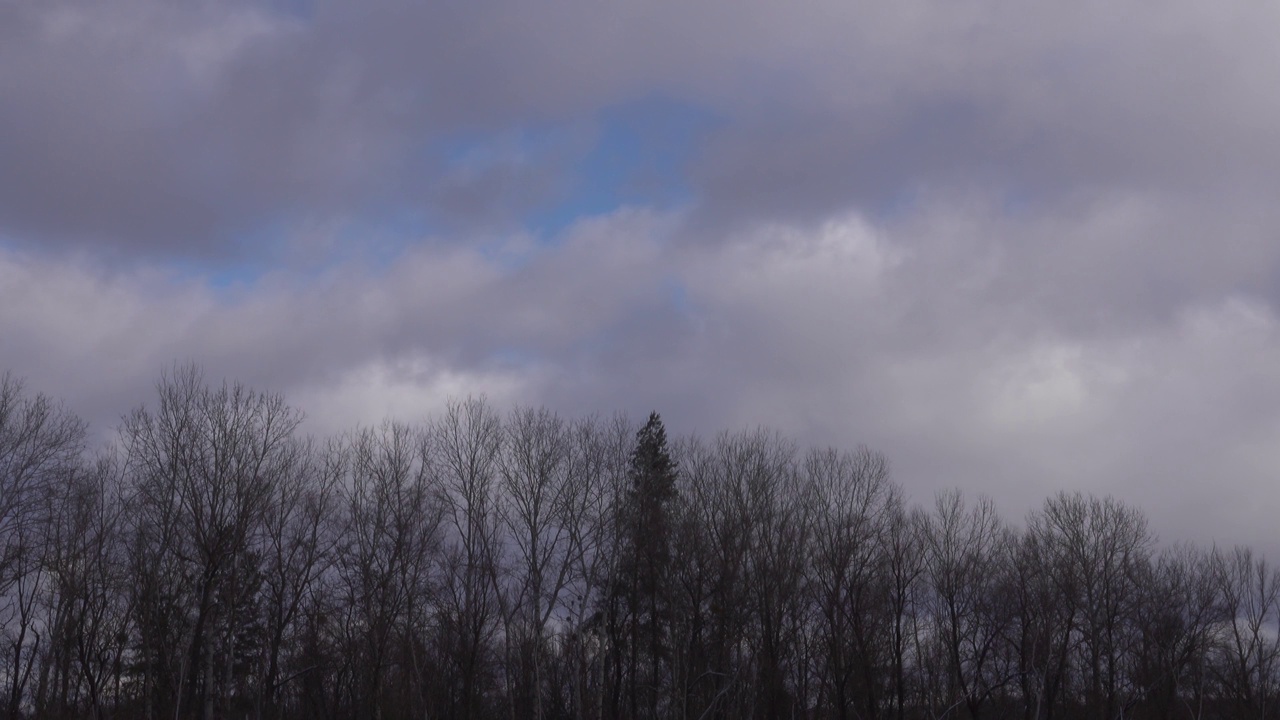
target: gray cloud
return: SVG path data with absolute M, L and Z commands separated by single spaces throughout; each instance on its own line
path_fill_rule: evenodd
M 923 188 L 985 186 L 1050 200 L 1108 187 L 1233 196 L 1241 187 L 1276 181 L 1278 104 L 1267 90 L 1280 57 L 1266 32 L 1275 12 L 1262 5 L 1174 3 L 1153 17 L 1138 3 L 1014 7 L 988 0 L 953 3 L 775 3 L 704 0 L 677 6 L 564 2 L 537 4 L 315 3 L 292 15 L 265 3 L 172 4 L 132 0 L 119 3 L 22 3 L 9 6 L 0 83 L 8 100 L 0 111 L 0 222 L 12 238 L 27 243 L 93 241 L 132 251 L 216 255 L 243 250 L 244 236 L 282 219 L 410 210 L 463 220 L 503 215 L 507 204 L 536 203 L 556 175 L 554 156 L 537 173 L 502 164 L 463 183 L 428 150 L 459 132 L 499 133 L 533 123 L 581 123 L 600 107 L 657 92 L 705 105 L 729 118 L 697 163 L 694 176 L 704 215 L 719 222 L 771 218 L 799 221 L 857 204 L 868 209 L 901 202 Z
M 551 251 L 513 237 L 506 255 L 470 248 L 424 246 L 388 270 L 349 268 L 318 280 L 281 272 L 239 292 L 219 293 L 155 269 L 119 274 L 83 261 L 54 261 L 10 253 L 0 265 L 0 325 L 6 338 L 0 363 L 28 375 L 33 385 L 63 394 L 101 429 L 148 394 L 151 382 L 175 359 L 198 359 L 210 373 L 284 391 L 310 415 L 309 428 L 323 433 L 392 415 L 413 418 L 435 411 L 447 396 L 486 392 L 500 403 L 544 403 L 567 413 L 663 410 L 676 430 L 704 432 L 766 424 L 813 443 L 849 446 L 863 441 L 886 452 L 911 493 L 920 500 L 943 486 L 993 493 L 1015 517 L 1060 487 L 1112 493 L 1145 506 L 1166 536 L 1265 542 L 1271 519 L 1255 509 L 1274 465 L 1274 432 L 1280 428 L 1280 378 L 1271 369 L 1280 350 L 1280 322 L 1266 302 L 1244 293 L 1209 293 L 1158 320 L 1120 332 L 1109 325 L 1062 322 L 1055 296 L 1085 298 L 1074 277 L 999 250 L 1011 241 L 1003 220 L 973 203 L 934 207 L 936 217 L 883 225 L 856 213 L 830 217 L 817 227 L 769 224 L 714 246 L 674 243 L 681 219 L 631 211 L 579 224 Z M 1070 224 L 1058 217 L 1016 222 L 1016 233 L 1086 235 L 1116 211 L 1104 204 Z M 1050 300 L 1007 283 L 1017 273 Z
M 1280 103 L 1270 89 L 1280 55 L 1271 35 L 1280 11 L 1258 4 L 1087 2 L 1061 8 L 986 0 L 894 2 L 454 3 L 173 4 L 133 0 L 111 3 L 9 3 L 0 9 L 0 364 L 66 400 L 105 433 L 174 360 L 197 359 L 208 371 L 288 393 L 322 433 L 390 415 L 425 415 L 449 395 L 488 391 L 499 403 L 542 402 L 569 413 L 661 410 L 676 430 L 704 432 L 766 423 L 812 443 L 867 444 L 885 451 L 916 499 L 949 485 L 994 494 L 1015 517 L 1058 488 L 1112 493 L 1147 508 L 1164 536 L 1267 545 L 1280 415 L 1278 366 Z M 549 239 L 519 225 L 523 215 L 566 199 L 574 164 L 590 151 L 601 109 L 652 96 L 671 97 L 724 118 L 689 159 L 691 205 L 678 211 L 637 206 L 578 221 Z M 396 234 L 394 263 L 363 249 L 378 232 Z M 385 231 L 379 218 L 422 216 L 428 229 Z M 561 140 L 530 151 L 528 129 L 553 128 Z M 253 256 L 260 276 L 241 281 L 233 270 Z

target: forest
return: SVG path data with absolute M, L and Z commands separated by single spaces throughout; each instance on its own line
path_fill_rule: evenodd
M 158 379 L 155 394 L 123 418 L 109 448 L 90 447 L 87 426 L 61 403 L 9 374 L 0 378 L 0 714 L 9 718 L 227 719 L 592 718 L 811 718 L 923 720 L 950 718 L 1280 718 L 1280 575 L 1249 548 L 1209 548 L 1159 542 L 1140 510 L 1107 497 L 1061 492 L 1022 519 L 1001 518 L 992 500 L 955 489 L 914 505 L 891 477 L 888 459 L 871 449 L 810 449 L 767 429 L 669 439 L 658 413 L 639 424 L 621 416 L 568 418 L 535 406 L 500 412 L 483 398 L 458 399 L 419 423 L 387 422 L 322 439 L 303 434 L 301 413 L 282 397 L 231 382 L 210 382 L 196 366 L 177 366 Z

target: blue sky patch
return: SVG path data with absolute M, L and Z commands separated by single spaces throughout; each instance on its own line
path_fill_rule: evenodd
M 725 122 L 720 116 L 703 107 L 667 98 L 651 98 L 613 106 L 600 111 L 596 117 L 594 142 L 590 151 L 572 168 L 569 192 L 563 201 L 538 213 L 529 219 L 531 228 L 544 236 L 555 235 L 581 218 L 605 214 L 627 205 L 647 206 L 664 209 L 692 203 L 695 199 L 687 174 L 687 168 L 706 136 Z

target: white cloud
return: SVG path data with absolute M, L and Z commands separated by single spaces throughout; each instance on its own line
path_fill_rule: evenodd
M 387 419 L 416 423 L 442 410 L 449 400 L 484 396 L 497 407 L 505 407 L 520 401 L 525 395 L 529 379 L 518 372 L 495 370 L 487 371 L 450 368 L 426 356 L 409 356 L 388 361 L 370 360 L 294 389 L 288 399 L 307 415 L 306 431 L 324 436 L 373 425 Z

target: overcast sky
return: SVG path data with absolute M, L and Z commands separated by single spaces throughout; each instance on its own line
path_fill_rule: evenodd
M 175 361 L 286 395 L 318 435 L 386 418 L 425 418 L 450 397 L 484 393 L 498 405 L 544 404 L 566 415 L 661 412 L 674 433 L 770 426 L 808 444 L 880 449 L 912 499 L 926 503 L 940 487 L 991 494 L 1012 521 L 1060 489 L 1110 494 L 1144 508 L 1162 539 L 1280 547 L 1280 276 L 1280 3 L 1234 0 L 1021 2 L 1011 0 L 341 1 L 0 0 L 0 365 L 82 414 L 104 438 Z

